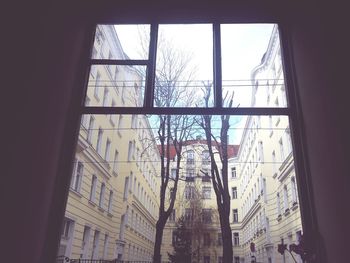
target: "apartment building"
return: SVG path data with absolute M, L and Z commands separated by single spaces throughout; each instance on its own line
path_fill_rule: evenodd
M 159 185 L 157 180 L 158 172 L 159 153 L 155 143 L 148 119 L 142 115 L 99 115 L 83 115 L 77 145 L 73 172 L 62 231 L 58 257 L 68 257 L 72 259 L 97 259 L 150 260 L 152 256 L 155 230 L 155 224 L 158 211 L 158 198 Z M 100 65 L 93 65 L 90 70 L 88 86 L 85 101 L 86 106 L 123 106 L 136 107 L 140 102 L 140 90 L 143 84 L 141 74 L 130 66 Z M 92 58 L 97 59 L 112 58 L 125 60 L 126 56 L 113 26 L 98 26 L 96 33 L 92 54 Z
M 291 138 L 288 118 L 284 116 L 249 116 L 246 121 L 237 157 L 230 159 L 229 166 L 231 171 L 232 225 L 233 232 L 237 230 L 239 238 L 239 253 L 235 255 L 235 262 L 250 262 L 254 257 L 257 262 L 292 262 L 287 251 L 284 256 L 278 253 L 277 244 L 298 244 L 302 229 L 296 181 Z M 252 100 L 252 105 L 256 107 L 287 107 L 279 38 L 277 27 L 274 27 L 267 50 L 260 64 L 252 72 L 253 93 Z M 295 256 L 297 260 L 301 262 L 300 256 Z
M 178 187 L 174 210 L 167 223 L 164 231 L 162 251 L 162 258 L 167 259 L 169 253 L 173 253 L 173 245 L 176 240 L 176 222 L 182 216 L 186 222 L 186 226 L 190 229 L 192 237 L 191 257 L 193 262 L 203 263 L 214 262 L 222 262 L 222 240 L 220 227 L 219 216 L 217 209 L 216 198 L 210 175 L 211 163 L 207 142 L 199 136 L 195 139 L 186 141 L 183 148 L 181 161 Z M 228 145 L 228 156 L 231 158 L 236 155 L 239 147 L 238 145 Z M 170 151 L 172 162 L 170 163 L 172 174 L 175 174 L 176 164 L 175 155 L 175 151 Z M 220 170 L 221 163 L 219 155 L 215 153 L 214 157 Z

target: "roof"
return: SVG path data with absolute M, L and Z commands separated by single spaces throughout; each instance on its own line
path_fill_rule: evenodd
M 239 149 L 239 145 L 234 145 L 230 144 L 229 146 L 228 144 L 227 154 L 228 152 L 228 158 L 236 157 Z M 205 140 L 188 140 L 184 142 L 185 147 L 186 145 L 199 144 L 207 144 L 207 141 Z M 174 145 L 170 145 L 169 150 L 170 148 L 169 158 L 172 159 L 175 157 L 176 153 Z M 161 153 L 161 145 L 157 145 L 158 147 L 159 152 Z M 215 146 L 218 144 L 214 141 L 212 141 L 212 145 Z

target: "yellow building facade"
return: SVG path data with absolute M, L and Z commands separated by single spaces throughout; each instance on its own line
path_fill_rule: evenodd
M 58 254 L 58 258 L 65 256 L 74 259 L 108 259 L 139 260 L 148 261 L 152 258 L 155 230 L 155 224 L 158 211 L 158 197 L 159 185 L 157 180 L 159 155 L 147 117 L 142 115 L 83 115 L 79 135 L 71 184 L 67 204 L 60 245 Z M 134 106 L 140 104 L 142 83 L 139 72 L 130 66 L 100 65 L 92 65 L 90 72 L 85 105 L 90 106 Z M 113 26 L 98 26 L 91 58 L 99 59 L 108 58 L 122 59 L 126 58 Z

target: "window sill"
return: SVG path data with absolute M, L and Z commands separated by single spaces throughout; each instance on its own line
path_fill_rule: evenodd
M 94 201 L 90 200 L 89 201 L 88 200 L 89 204 L 95 207 L 96 205 L 96 203 Z
M 277 218 L 277 221 L 281 221 L 282 219 L 282 215 L 280 213 Z
M 291 208 L 293 211 L 297 209 L 298 208 L 298 204 L 295 200 L 295 202 L 293 202 L 293 204 Z
M 114 217 L 112 216 L 114 215 L 109 212 L 107 212 L 107 214 L 110 218 Z
M 80 198 L 82 197 L 82 194 L 72 188 L 70 188 L 70 191 L 75 195 Z
M 287 208 L 284 213 L 284 216 L 288 216 L 290 214 L 290 210 L 291 209 Z
M 105 212 L 105 209 L 99 206 L 98 208 L 100 210 L 98 211 Z

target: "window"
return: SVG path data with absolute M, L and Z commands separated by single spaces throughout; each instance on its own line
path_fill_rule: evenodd
M 110 87 L 109 92 L 105 87 L 102 106 L 98 107 L 98 111 L 101 116 L 96 115 L 96 121 L 95 126 L 99 127 L 100 122 L 99 117 L 107 117 L 107 121 L 116 122 L 111 121 L 113 116 L 104 116 L 104 114 L 109 114 L 112 112 L 106 106 L 108 102 L 112 104 L 112 106 L 118 105 L 118 107 L 122 104 L 121 101 L 120 95 L 113 97 L 114 93 L 117 94 L 120 87 L 119 85 L 124 82 L 122 91 L 123 95 L 124 105 L 126 108 L 122 110 L 123 114 L 127 111 L 127 115 L 119 115 L 118 128 L 117 132 L 121 136 L 121 130 L 125 129 L 124 137 L 123 140 L 117 136 L 118 143 L 113 143 L 108 139 L 110 138 L 114 139 L 107 128 L 103 130 L 109 137 L 106 142 L 105 153 L 105 160 L 110 159 L 108 157 L 111 145 L 118 145 L 118 150 L 121 151 L 125 148 L 126 150 L 119 153 L 115 150 L 114 158 L 113 171 L 117 171 L 119 161 L 120 163 L 120 174 L 123 177 L 129 174 L 130 170 L 133 170 L 135 176 L 125 177 L 124 194 L 124 198 L 125 202 L 122 207 L 126 204 L 130 204 L 134 201 L 134 197 L 127 200 L 129 190 L 134 192 L 135 196 L 144 204 L 148 206 L 149 199 L 155 199 L 154 193 L 150 192 L 152 196 L 146 195 L 150 188 L 147 182 L 151 181 L 151 187 L 154 191 L 155 186 L 154 181 L 149 177 L 154 176 L 155 180 L 159 179 L 159 175 L 156 167 L 153 171 L 153 166 L 150 170 L 149 164 L 151 167 L 157 160 L 152 156 L 152 152 L 148 148 L 145 152 L 141 144 L 152 136 L 152 131 L 148 134 L 147 132 L 148 127 L 146 123 L 148 121 L 141 122 L 142 125 L 141 132 L 139 130 L 141 126 L 139 121 L 142 119 L 143 114 L 164 114 L 164 112 L 172 112 L 170 111 L 163 111 L 162 107 L 153 107 L 153 103 L 152 99 L 157 88 L 151 82 L 155 80 L 153 74 L 150 74 L 152 70 L 149 66 L 152 61 L 147 57 L 154 57 L 146 55 L 147 59 L 141 62 L 146 65 L 145 68 L 147 73 L 145 78 L 148 78 L 147 81 L 140 80 L 137 84 L 131 83 L 129 80 L 123 79 L 123 75 L 127 72 L 122 68 L 127 66 L 128 70 L 127 73 L 131 75 L 133 74 L 134 65 L 128 64 L 130 59 L 126 59 L 121 64 L 122 57 L 127 56 L 131 59 L 135 59 L 127 53 L 129 52 L 127 48 L 124 48 L 125 53 L 121 53 L 119 57 L 115 58 L 115 53 L 113 50 L 113 61 L 111 58 L 111 51 L 108 57 L 109 60 L 107 64 L 109 64 L 120 67 L 120 73 L 116 79 L 119 87 Z M 266 179 L 271 177 L 272 183 L 271 169 L 270 162 L 267 161 L 266 166 L 270 166 L 266 169 L 260 169 L 261 164 L 256 168 L 259 161 L 262 163 L 264 162 L 263 147 L 263 142 L 266 149 L 270 151 L 274 150 L 278 150 L 278 146 L 269 143 L 275 139 L 278 145 L 278 140 L 277 136 L 270 138 L 269 137 L 266 143 L 265 137 L 268 137 L 270 131 L 272 132 L 272 122 L 267 131 L 267 136 L 261 136 L 269 122 L 277 114 L 289 115 L 289 111 L 280 111 L 276 108 L 280 105 L 271 103 L 269 106 L 274 109 L 268 111 L 264 111 L 264 106 L 266 106 L 266 97 L 263 95 L 264 105 L 259 105 L 260 94 L 256 93 L 254 99 L 253 95 L 250 101 L 257 100 L 257 107 L 259 106 L 259 111 L 257 111 L 253 114 L 261 114 L 262 117 L 249 114 L 249 107 L 253 107 L 248 103 L 248 107 L 244 109 L 249 118 L 255 121 L 259 120 L 258 124 L 257 122 L 247 129 L 247 141 L 246 145 L 240 145 L 241 149 L 245 156 L 243 161 L 238 160 L 236 164 L 234 159 L 230 166 L 231 178 L 239 180 L 241 184 L 236 184 L 237 186 L 231 187 L 232 199 L 238 199 L 238 195 L 237 188 L 240 187 L 240 195 L 247 197 L 244 201 L 244 205 L 239 207 L 244 215 L 247 212 L 255 200 L 262 190 L 266 194 L 266 186 L 261 187 L 261 185 L 266 183 L 265 179 L 263 180 L 261 173 L 265 173 Z M 202 168 L 200 165 L 196 165 L 196 161 L 198 161 L 198 155 L 201 154 L 201 165 L 211 165 L 209 151 L 204 149 L 209 149 L 204 145 L 200 145 L 201 148 L 195 149 L 196 153 L 192 149 L 196 146 L 184 145 L 184 149 L 188 150 L 185 154 L 183 162 L 189 165 L 188 167 L 181 167 L 184 169 L 179 171 L 182 176 L 186 174 L 187 178 L 195 178 L 195 173 L 200 174 L 199 169 Z M 222 99 L 221 94 L 226 93 L 222 91 L 231 85 L 233 86 L 229 88 L 235 89 L 238 84 L 236 83 L 231 84 L 227 83 L 221 83 L 223 88 L 220 90 L 220 84 L 212 85 L 215 92 L 212 93 L 213 98 L 213 108 L 204 109 L 204 113 L 216 115 L 222 112 L 221 110 L 226 107 L 222 104 Z M 143 101 L 147 107 L 137 107 L 130 111 L 128 107 L 134 107 L 142 104 L 133 104 L 133 101 L 138 101 L 139 97 L 130 99 L 130 94 L 139 88 L 142 88 L 143 84 L 147 88 L 147 92 L 146 96 L 150 95 L 150 97 L 146 97 Z M 193 187 L 185 187 L 185 196 L 188 200 L 192 199 L 198 194 Z M 202 215 L 199 215 L 195 214 L 195 216 L 200 218 L 202 216 L 203 222 L 211 222 L 211 213 L 202 210 Z M 202 197 L 206 199 L 211 197 L 211 187 L 203 186 L 202 189 Z M 238 102 L 232 109 L 227 111 L 228 113 L 234 115 L 237 111 L 241 116 L 240 107 L 246 107 L 246 105 L 242 105 L 238 106 L 240 102 Z M 193 220 L 194 212 L 189 207 L 185 212 L 185 218 L 188 220 Z M 102 139 L 102 133 L 100 134 L 101 129 L 99 129 L 97 139 L 97 145 L 96 149 L 100 152 L 100 143 Z M 238 214 L 238 209 L 233 209 L 233 223 L 239 223 Z M 139 164 L 139 152 L 145 153 L 142 164 L 137 167 L 135 166 Z M 241 172 L 241 171 L 246 173 L 243 182 L 243 178 L 237 178 L 237 172 Z M 141 220 L 139 215 L 137 215 L 137 223 L 134 224 L 133 216 L 132 219 L 132 225 L 140 225 Z M 270 94 L 272 102 L 275 101 L 278 90 L 276 89 L 274 94 Z M 133 137 L 133 133 L 140 137 L 140 133 L 147 134 L 135 142 L 136 137 Z M 260 219 L 255 218 L 254 225 L 251 229 L 255 230 Z M 179 112 L 185 114 L 189 110 L 180 106 Z M 171 169 L 171 165 L 170 167 L 171 177 L 174 178 L 176 173 L 176 169 Z M 112 197 L 112 192 L 111 190 L 108 205 L 108 211 L 110 210 Z M 175 221 L 175 209 L 168 220 L 170 221 Z M 261 88 L 250 86 L 250 80 L 248 85 L 240 84 L 243 86 L 247 86 L 253 90 Z M 261 124 L 264 130 L 259 134 L 255 127 L 260 127 Z M 259 57 L 259 63 L 264 61 L 263 60 L 268 57 L 266 54 L 263 58 Z M 269 189 L 270 193 L 274 195 L 276 194 L 276 189 Z M 239 244 L 238 235 L 236 239 L 233 240 L 236 246 Z M 134 166 L 135 154 L 135 145 L 137 145 L 136 154 L 136 163 Z M 115 183 L 115 179 L 113 178 L 108 183 L 108 185 Z M 223 47 L 223 60 L 228 59 L 225 56 L 225 52 Z M 122 222 L 127 222 L 127 214 L 123 218 Z M 234 155 L 237 149 L 231 149 L 233 151 L 229 153 Z M 97 63 L 101 63 L 101 61 L 91 61 L 91 64 Z M 137 128 L 137 131 L 127 131 L 131 128 L 133 129 Z M 103 84 L 110 79 L 103 79 Z M 257 181 L 255 177 L 260 176 L 259 181 Z M 133 60 L 133 64 L 137 63 L 137 60 Z M 269 78 L 269 74 L 266 74 L 265 78 Z M 93 96 L 90 96 L 93 103 L 94 99 Z M 285 127 L 281 127 L 282 134 Z M 153 174 L 147 172 L 152 169 Z M 93 84 L 92 87 L 92 92 L 89 94 L 93 95 Z M 260 83 L 263 88 L 264 84 L 261 81 Z M 219 62 L 218 61 L 214 61 L 213 65 Z M 137 256 L 134 252 L 133 259 Z M 104 75 L 105 75 L 103 71 L 98 71 Z M 221 72 L 215 72 L 220 76 Z M 204 144 L 201 142 L 195 141 L 199 144 Z M 192 184 L 187 182 L 185 184 L 190 185 Z M 280 134 L 277 130 L 275 134 Z M 151 210 L 156 210 L 154 206 Z M 269 113 L 273 116 L 268 117 Z M 225 30 L 222 30 L 223 36 Z M 106 100 L 109 95 L 109 101 Z M 110 233 L 112 237 L 115 234 Z M 275 163 L 274 157 L 272 162 Z M 116 213 L 119 217 L 122 212 L 120 214 Z M 218 51 L 214 49 L 214 53 Z M 150 75 L 153 79 L 149 79 Z M 133 87 L 138 87 L 135 89 L 131 88 Z M 85 110 L 91 109 L 89 108 L 83 109 Z M 137 121 L 140 125 L 136 125 Z M 255 142 L 259 142 L 257 146 Z M 294 198 L 292 192 L 292 200 Z M 118 160 L 118 155 L 121 157 Z M 113 127 L 111 133 L 112 133 L 114 129 Z M 138 180 L 136 183 L 136 176 Z M 139 186 L 137 189 L 137 182 Z M 244 217 L 241 218 L 243 222 Z M 124 119 L 124 126 L 123 123 L 123 117 Z M 225 79 L 229 81 L 229 78 Z M 131 125 L 129 124 L 131 119 Z M 282 120 L 280 126 L 283 123 Z M 94 136 L 93 140 L 96 140 Z M 126 163 L 127 160 L 130 163 Z M 95 164 L 91 164 L 92 167 Z M 232 165 L 238 165 L 233 167 Z M 209 167 L 203 167 L 209 169 Z M 276 172 L 275 168 L 273 172 Z M 254 186 L 253 190 L 251 186 Z M 262 204 L 264 207 L 266 204 Z M 216 258 L 219 255 L 215 255 Z M 218 67 L 220 71 L 220 67 Z M 273 85 L 275 85 L 274 81 Z M 124 223 L 122 223 L 123 227 Z M 107 84 L 112 85 L 114 84 Z
M 192 186 L 186 186 L 185 189 L 185 197 L 187 200 L 194 199 L 195 197 L 195 188 Z
M 175 222 L 176 218 L 176 211 L 177 210 L 173 209 L 169 217 L 169 219 L 171 222 Z
M 109 214 L 113 213 L 113 206 L 112 208 L 113 202 L 113 192 L 111 189 L 110 191 L 108 205 L 108 210 L 107 208 L 108 213 L 111 213 Z
M 97 72 L 96 76 L 95 87 L 94 91 L 94 95 L 97 101 L 98 100 L 99 102 L 99 92 L 101 77 L 99 72 Z
M 87 256 L 88 249 L 89 245 L 90 234 L 91 228 L 88 226 L 84 226 L 83 236 L 81 250 L 81 258 L 86 258 Z
M 283 141 L 281 137 L 279 141 L 280 152 L 281 162 L 283 162 L 285 158 L 284 150 Z
M 233 223 L 237 223 L 238 221 L 238 209 L 233 209 Z
M 277 215 L 280 216 L 281 215 L 281 211 L 280 196 L 278 192 L 277 194 L 277 199 L 276 197 L 277 207 Z
M 94 259 L 98 259 L 99 255 L 99 236 L 100 232 L 97 230 L 95 230 L 93 241 L 92 254 L 92 258 Z
M 91 202 L 95 202 L 96 184 L 97 186 L 97 178 L 94 174 L 92 177 L 91 185 L 90 194 L 90 200 Z
M 232 199 L 237 199 L 237 187 L 232 187 Z
M 104 208 L 105 190 L 105 184 L 103 183 L 102 182 L 100 191 L 99 206 L 100 208 Z
M 109 91 L 107 86 L 105 86 L 104 91 L 103 102 L 103 106 L 106 106 L 104 107 L 108 106 L 108 103 Z
M 235 179 L 236 177 L 236 167 L 232 167 L 231 170 L 231 178 Z
M 289 205 L 288 194 L 288 190 L 286 184 L 283 189 L 284 203 L 284 209 L 286 213 L 289 209 Z
M 194 163 L 194 152 L 193 150 L 189 150 L 187 153 L 187 164 L 189 165 L 193 165 Z
M 203 258 L 203 262 L 206 263 L 210 263 L 210 256 L 204 256 Z
M 97 141 L 96 151 L 101 155 L 102 155 L 101 152 L 101 146 L 102 142 L 103 130 L 100 128 L 99 127 Z
M 117 150 L 115 152 L 113 166 L 113 171 L 117 173 L 118 171 L 119 154 L 119 152 Z
M 208 150 L 204 150 L 202 153 L 202 165 L 210 165 L 211 161 L 210 160 L 210 155 Z
M 212 210 L 210 209 L 202 209 L 202 222 L 207 224 L 212 223 Z
M 218 246 L 222 246 L 222 233 L 218 233 L 218 237 L 217 242 Z
M 172 168 L 171 171 L 170 177 L 173 179 L 177 178 L 176 177 L 176 171 L 177 169 L 176 168 Z
M 234 258 L 234 263 L 240 263 L 240 258 L 236 256 Z
M 80 192 L 81 183 L 83 175 L 84 165 L 83 166 L 82 162 L 78 161 L 76 164 L 76 165 L 73 177 L 72 176 L 71 187 L 72 189 L 77 192 Z
M 125 201 L 128 197 L 129 187 L 129 177 L 127 177 L 125 178 L 124 189 L 124 193 L 123 197 Z
M 105 234 L 103 249 L 103 258 L 106 259 L 107 257 L 108 246 L 109 244 L 108 245 L 109 238 L 108 234 Z
M 95 120 L 93 116 L 90 116 L 90 119 L 88 129 L 87 140 L 91 145 L 92 139 L 92 135 L 94 127 L 94 122 Z
M 273 174 L 276 174 L 277 173 L 276 158 L 275 151 L 273 151 L 272 154 L 272 168 Z
M 185 211 L 185 220 L 188 221 L 193 221 L 194 214 L 193 213 L 193 209 L 189 208 L 186 208 Z
M 105 153 L 105 159 L 108 163 L 110 156 L 110 148 L 111 142 L 108 138 L 106 142 Z
M 233 234 L 233 245 L 235 246 L 239 246 L 239 233 L 235 232 Z
M 296 186 L 295 177 L 292 177 L 291 180 L 291 184 L 292 196 L 292 200 L 293 204 L 297 203 L 297 190 Z
M 202 198 L 205 199 L 210 199 L 211 197 L 211 187 L 209 187 L 203 186 L 202 189 Z
M 204 241 L 204 246 L 210 246 L 211 244 L 210 234 L 208 233 L 204 233 L 204 237 L 203 235 L 204 239 L 203 238 Z

